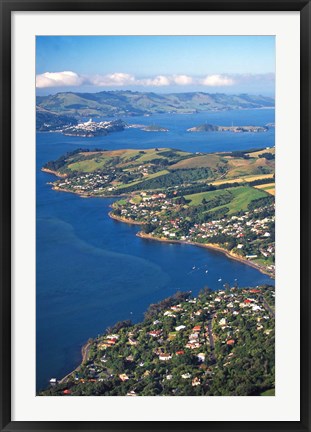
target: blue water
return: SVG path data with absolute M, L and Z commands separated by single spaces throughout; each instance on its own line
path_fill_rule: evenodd
M 88 338 L 96 336 L 118 320 L 130 319 L 135 322 L 141 320 L 144 312 L 150 303 L 158 301 L 180 290 L 191 290 L 195 293 L 205 286 L 218 290 L 226 282 L 233 284 L 236 278 L 240 286 L 252 286 L 273 282 L 269 277 L 246 265 L 230 259 L 220 253 L 189 245 L 168 244 L 141 239 L 135 236 L 139 228 L 112 220 L 107 215 L 113 199 L 84 199 L 72 194 L 52 191 L 48 183 L 56 178 L 39 170 L 43 164 L 79 147 L 112 149 L 130 148 L 172 147 L 195 152 L 200 151 L 210 152 L 274 146 L 274 130 L 256 134 L 208 133 L 187 133 L 186 128 L 206 122 L 222 125 L 263 125 L 274 121 L 274 110 L 247 110 L 216 113 L 185 115 L 166 115 L 125 119 L 128 123 L 157 124 L 171 129 L 166 133 L 145 132 L 135 129 L 131 129 L 104 137 L 88 138 L 68 137 L 55 133 L 37 133 L 37 314 L 37 389 L 45 387 L 51 377 L 60 378 L 75 368 L 80 362 L 81 347 Z

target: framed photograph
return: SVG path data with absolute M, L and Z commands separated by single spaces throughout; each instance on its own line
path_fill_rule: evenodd
M 1 354 L 1 430 L 169 430 L 310 430 L 309 240 L 310 48 L 310 1 L 256 1 L 187 3 L 14 1 L 1 0 Z

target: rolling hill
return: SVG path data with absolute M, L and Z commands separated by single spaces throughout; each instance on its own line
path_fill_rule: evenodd
M 230 95 L 217 93 L 211 94 L 200 92 L 168 94 L 162 94 L 126 91 L 104 91 L 96 93 L 81 93 L 65 92 L 47 96 L 37 96 L 37 112 L 43 109 L 48 112 L 53 114 L 71 116 L 76 118 L 87 117 L 97 117 L 106 116 L 110 117 L 121 116 L 136 116 L 166 113 L 192 113 L 204 111 L 221 111 L 235 109 L 250 109 L 266 107 L 274 107 L 274 99 L 270 97 L 248 95 L 244 94 L 236 95 Z

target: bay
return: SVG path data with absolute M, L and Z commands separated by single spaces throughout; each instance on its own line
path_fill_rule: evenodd
M 150 304 L 171 295 L 178 290 L 197 292 L 205 286 L 218 290 L 227 282 L 231 284 L 237 283 L 241 286 L 254 286 L 265 283 L 275 283 L 269 277 L 242 263 L 230 259 L 221 253 L 189 245 L 169 244 L 146 240 L 136 237 L 138 227 L 117 222 L 109 218 L 108 213 L 114 199 L 102 199 L 98 198 L 84 199 L 72 194 L 55 192 L 47 183 L 54 180 L 54 176 L 41 172 L 41 167 L 47 162 L 77 148 L 100 148 L 105 149 L 171 147 L 194 152 L 201 151 L 207 152 L 239 150 L 253 148 L 269 147 L 274 145 L 274 128 L 265 133 L 188 133 L 186 129 L 206 122 L 221 125 L 263 125 L 274 122 L 274 110 L 262 109 L 204 113 L 189 115 L 162 115 L 147 117 L 123 118 L 127 123 L 154 124 L 169 128 L 169 132 L 146 132 L 136 129 L 130 129 L 103 137 L 89 138 L 67 137 L 57 133 L 38 133 L 36 145 L 37 154 L 36 193 L 37 241 L 36 268 L 37 278 L 36 305 L 37 389 L 44 389 L 51 377 L 61 378 L 77 366 L 81 359 L 81 346 L 91 337 L 95 337 L 118 320 L 130 319 L 134 322 L 141 320 L 144 312 Z

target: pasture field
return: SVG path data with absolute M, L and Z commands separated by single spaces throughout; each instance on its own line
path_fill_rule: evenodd
M 225 159 L 221 156 L 217 154 L 209 154 L 205 155 L 195 155 L 195 156 L 178 162 L 170 167 L 170 169 L 180 169 L 203 168 L 207 167 L 208 168 L 217 168 L 218 165 L 224 165 L 224 167 L 226 163 Z
M 269 161 L 264 158 L 249 158 L 251 159 L 235 158 L 230 157 L 226 160 L 228 160 L 228 171 L 226 174 L 226 178 L 234 178 L 242 176 L 251 175 L 257 175 L 274 173 L 274 161 Z
M 220 180 L 212 181 L 214 182 L 210 183 L 216 186 L 227 183 L 232 183 L 239 182 L 237 183 L 247 182 L 251 182 L 256 180 L 267 179 L 273 178 L 274 174 L 269 174 L 249 175 L 242 177 L 238 177 L 233 179 L 229 179 L 225 178 Z
M 275 147 L 270 147 L 272 148 L 267 148 L 259 151 L 250 153 L 245 153 L 251 157 L 258 157 L 263 154 L 266 153 L 275 154 Z
M 275 183 L 267 183 L 269 184 L 256 185 L 255 187 L 258 189 L 263 190 L 272 195 L 275 195 Z
M 249 203 L 254 200 L 267 196 L 267 192 L 248 186 L 239 186 L 228 189 L 218 190 L 212 191 L 189 195 L 185 196 L 186 199 L 190 201 L 189 205 L 194 206 L 201 205 L 203 198 L 207 201 L 212 200 L 219 197 L 226 197 L 230 196 L 230 202 L 226 204 L 220 205 L 210 210 L 214 211 L 226 207 L 230 208 L 228 214 L 235 213 L 242 210 L 247 210 Z

